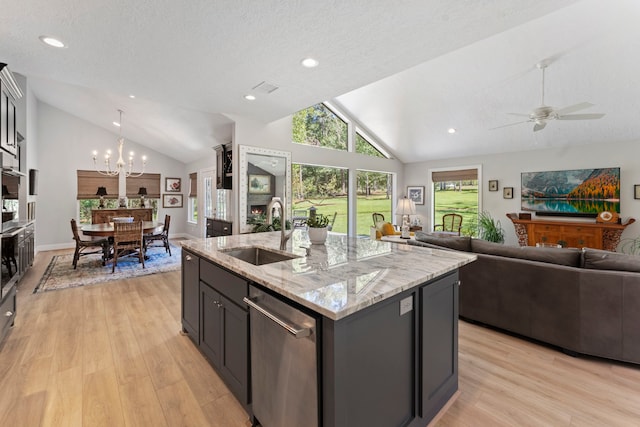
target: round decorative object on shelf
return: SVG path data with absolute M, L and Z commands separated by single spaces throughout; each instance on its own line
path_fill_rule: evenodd
M 596 222 L 605 223 L 613 223 L 618 222 L 619 216 L 616 212 L 604 211 L 599 213 L 596 219 Z

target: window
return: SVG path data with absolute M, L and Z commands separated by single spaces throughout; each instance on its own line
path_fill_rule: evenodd
M 463 219 L 462 224 L 462 235 L 476 236 L 477 230 L 478 202 L 478 169 L 463 169 L 459 170 L 452 170 L 432 172 L 434 211 L 433 225 L 441 224 L 443 214 L 454 213 L 462 215 Z
M 360 131 L 356 131 L 356 137 L 355 152 L 375 157 L 385 158 L 389 157 L 385 155 L 377 148 L 366 138 L 362 135 Z
M 307 217 L 311 207 L 316 208 L 316 214 L 328 215 L 332 221 L 335 215 L 335 220 L 332 226 L 332 232 L 347 233 L 348 229 L 348 169 L 300 164 L 292 164 L 292 211 L 305 210 Z
M 100 198 L 96 194 L 99 187 L 105 187 L 107 195 L 104 198 L 104 207 L 110 209 L 118 207 L 118 176 L 108 176 L 102 175 L 95 171 L 77 170 L 77 199 L 79 202 L 79 224 L 87 224 L 91 223 L 91 210 L 99 208 L 100 202 Z
M 348 128 L 347 123 L 336 114 L 323 104 L 317 104 L 294 114 L 292 123 L 293 131 L 293 142 L 297 143 L 341 150 L 347 150 L 348 135 Z
M 386 221 L 393 223 L 392 208 L 392 174 L 381 172 L 361 171 L 357 171 L 357 198 L 356 202 L 357 216 L 357 235 L 369 235 L 369 230 L 373 223 L 372 215 L 374 212 L 383 214 Z
M 197 189 L 197 173 L 189 173 L 190 187 L 188 198 L 188 222 L 197 223 L 198 219 L 198 212 Z
M 137 208 L 141 207 L 141 196 L 137 193 L 139 193 L 140 188 L 145 188 L 147 193 L 145 197 L 145 208 L 153 208 L 153 218 L 157 218 L 158 207 L 160 198 L 161 180 L 161 174 L 145 173 L 137 177 L 130 177 L 126 178 L 126 195 L 128 199 L 128 206 L 131 208 Z

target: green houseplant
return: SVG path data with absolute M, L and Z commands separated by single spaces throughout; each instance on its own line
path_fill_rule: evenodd
M 478 215 L 478 235 L 481 239 L 493 242 L 500 243 L 504 243 L 504 230 L 501 226 L 500 220 L 495 221 L 488 212 L 484 211 Z
M 329 217 L 321 214 L 317 214 L 314 216 L 310 217 L 307 221 L 309 239 L 312 244 L 324 244 L 326 240 L 328 228 L 328 225 L 330 221 Z

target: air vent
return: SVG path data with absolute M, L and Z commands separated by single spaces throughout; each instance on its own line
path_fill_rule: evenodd
M 252 88 L 254 92 L 259 93 L 269 94 L 273 92 L 278 89 L 278 86 L 276 86 L 272 84 L 265 81 L 263 81 L 257 85 Z

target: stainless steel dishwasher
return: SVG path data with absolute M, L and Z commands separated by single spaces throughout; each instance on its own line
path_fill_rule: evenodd
M 252 286 L 248 297 L 243 299 L 249 307 L 250 319 L 252 406 L 255 418 L 263 427 L 281 427 L 318 426 L 318 399 L 316 319 L 276 298 Z

